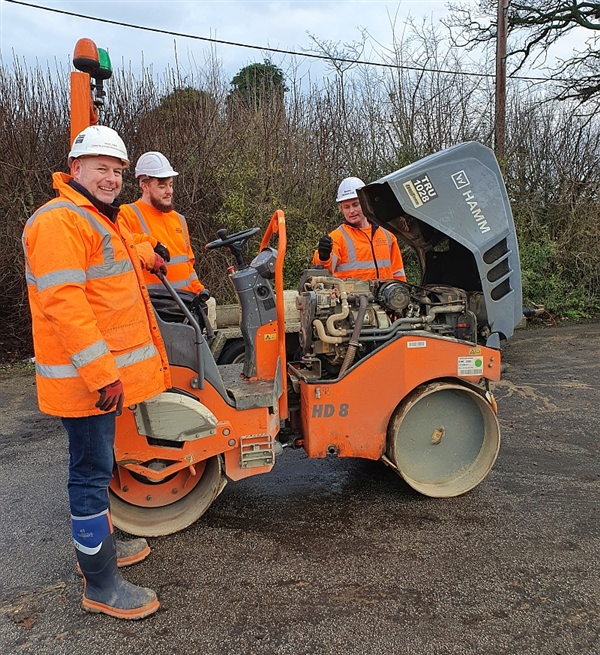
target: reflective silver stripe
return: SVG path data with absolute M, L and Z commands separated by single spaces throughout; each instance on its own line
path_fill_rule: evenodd
M 337 255 L 333 253 L 332 258 L 332 269 L 334 272 L 337 268 L 337 264 L 339 259 Z
M 56 379 L 75 378 L 80 377 L 78 372 L 75 366 L 66 364 L 64 365 L 44 365 L 37 362 L 35 364 L 36 373 L 42 377 Z M 151 358 L 159 353 L 153 344 L 135 350 L 129 353 L 116 356 L 115 361 L 118 368 L 124 368 Z
M 77 541 L 77 539 L 73 536 L 73 541 L 76 549 L 88 555 L 93 555 L 99 552 L 102 547 L 102 541 L 95 547 L 86 546 Z M 108 510 L 104 510 L 103 512 L 97 514 L 81 517 L 71 515 L 74 527 L 76 530 L 77 521 L 87 521 L 98 517 L 104 515 L 108 515 Z
M 342 234 L 346 244 L 346 248 L 348 253 L 348 264 L 342 266 L 351 265 L 351 269 L 356 268 L 356 252 L 353 240 L 347 232 L 341 227 L 337 229 Z M 337 270 L 342 270 L 340 265 Z
M 102 547 L 102 542 L 95 547 L 88 547 L 83 545 L 79 542 L 74 539 L 73 538 L 73 542 L 76 549 L 83 553 L 87 555 L 94 555 L 98 553 Z
M 87 279 L 97 279 L 117 275 L 134 270 L 131 261 L 128 259 L 121 260 L 96 266 L 89 266 L 87 273 Z
M 375 263 L 365 262 L 356 262 L 351 264 L 352 263 L 343 264 L 339 265 L 336 270 L 342 271 L 346 270 L 369 269 L 376 269 Z M 377 259 L 377 266 L 380 270 L 383 267 L 391 267 L 391 261 L 388 259 Z
M 143 232 L 149 235 L 152 235 L 142 213 L 140 209 L 134 204 L 130 204 L 126 206 L 128 206 L 133 210 L 137 217 L 142 227 Z
M 42 377 L 56 379 L 73 378 L 80 377 L 74 366 L 70 365 L 43 365 L 36 362 L 35 365 L 35 369 L 37 374 Z
M 31 272 L 27 263 L 26 261 L 26 273 L 25 275 L 27 284 L 30 285 L 36 285 L 36 280 L 35 278 Z
M 183 280 L 171 282 L 171 286 L 176 289 L 180 289 L 184 287 L 189 286 L 191 282 L 189 278 Z M 164 290 L 165 288 L 162 283 L 150 283 L 146 285 L 147 289 L 159 289 Z
M 383 230 L 383 234 L 385 235 L 387 242 L 388 248 L 391 249 L 392 245 L 391 236 L 384 228 Z
M 59 201 L 47 204 L 38 209 L 27 222 L 27 226 L 30 226 L 34 220 L 36 218 L 43 213 L 59 209 L 67 209 L 78 214 L 89 222 L 91 226 L 102 238 L 102 245 L 103 257 L 105 262 L 115 262 L 114 250 L 111 239 L 111 233 L 93 214 L 86 210 L 69 201 Z
M 352 264 L 348 263 L 349 264 L 342 264 L 337 267 L 336 271 L 351 271 L 363 269 L 367 270 L 376 269 L 375 263 L 363 262 L 356 262 Z
M 138 218 L 144 232 L 149 235 L 152 234 L 148 226 L 140 209 L 134 203 L 127 206 L 129 206 L 134 212 Z M 184 216 L 176 212 L 175 212 L 180 221 L 186 250 L 189 250 L 189 239 L 185 220 Z M 179 256 L 172 257 L 169 263 L 173 264 L 180 263 L 185 263 L 189 262 L 187 254 Z
M 405 271 L 404 269 L 400 269 L 394 272 L 393 273 L 393 277 L 405 277 Z
M 73 365 L 78 369 L 98 359 L 104 355 L 110 352 L 106 343 L 104 340 L 100 340 L 95 343 L 87 347 L 71 356 L 70 359 Z
M 34 280 L 37 286 L 37 290 L 40 291 L 59 284 L 79 284 L 84 285 L 86 280 L 85 272 L 81 269 L 65 269 L 57 271 L 40 276 L 36 281 L 35 279 Z
M 190 275 L 190 279 L 191 281 L 196 280 L 198 280 L 198 277 L 196 273 L 194 272 L 193 271 Z
M 361 261 L 357 260 L 355 246 L 353 240 L 343 227 L 338 228 L 344 238 L 348 254 L 348 262 L 334 267 L 334 270 L 342 272 L 360 270 L 376 270 L 385 267 L 391 267 L 391 259 L 377 259 L 377 262 Z M 391 246 L 390 236 L 384 231 L 389 247 Z M 369 239 L 371 243 L 373 242 Z
M 354 242 L 350 235 L 343 228 L 338 228 L 343 235 L 345 240 L 348 253 L 348 262 L 337 267 L 337 270 L 342 271 L 348 271 L 360 269 L 365 269 L 369 270 L 377 268 L 374 262 L 370 263 L 367 261 L 361 261 L 357 260 Z M 377 266 L 381 267 L 384 266 L 391 266 L 390 259 L 384 260 L 377 260 Z
M 158 352 L 153 344 L 139 348 L 128 353 L 116 356 L 115 361 L 118 368 L 124 368 L 140 362 L 149 359 L 158 354 Z
M 103 510 L 103 511 L 92 515 L 88 515 L 80 517 L 79 516 L 75 516 L 71 513 L 71 518 L 77 520 L 86 520 L 96 518 L 105 514 L 108 514 L 108 508 L 107 510 Z
M 188 251 L 190 246 L 189 245 L 189 237 L 186 222 L 184 216 L 176 212 L 177 216 L 179 217 L 182 229 L 186 251 Z

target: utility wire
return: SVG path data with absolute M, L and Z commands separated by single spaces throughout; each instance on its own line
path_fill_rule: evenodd
M 322 55 L 311 53 L 294 51 L 229 41 L 177 32 L 106 19 L 28 3 L 17 0 L 1 0 L 8 3 L 68 16 L 127 28 L 218 44 L 270 52 L 298 57 L 302 57 L 328 61 L 379 67 L 456 75 L 495 78 L 495 74 L 448 70 L 397 64 L 390 64 L 365 60 Z M 519 80 L 544 82 L 561 81 L 557 78 L 516 76 L 508 76 L 512 79 Z

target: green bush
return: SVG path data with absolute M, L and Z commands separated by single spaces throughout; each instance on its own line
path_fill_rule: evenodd
M 563 317 L 573 319 L 588 318 L 598 311 L 598 306 L 589 296 L 583 284 L 574 285 L 570 275 L 560 262 L 558 245 L 546 236 L 542 236 L 528 241 L 524 239 L 520 247 L 520 256 L 524 305 L 541 305 L 551 314 L 557 317 Z

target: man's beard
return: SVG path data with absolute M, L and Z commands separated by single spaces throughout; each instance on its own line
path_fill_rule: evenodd
M 150 196 L 150 200 L 153 207 L 159 211 L 167 213 L 173 210 L 173 205 L 172 201 L 166 202 L 162 202 Z

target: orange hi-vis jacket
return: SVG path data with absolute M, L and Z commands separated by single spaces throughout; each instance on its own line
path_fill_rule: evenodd
M 23 234 L 28 292 L 32 319 L 38 401 L 42 412 L 61 417 L 80 417 L 103 414 L 95 405 L 99 398 L 98 389 L 120 379 L 124 389 L 124 405 L 131 405 L 148 399 L 170 387 L 170 377 L 166 352 L 144 283 L 138 250 L 131 234 L 98 211 L 90 201 L 67 184 L 71 177 L 62 173 L 55 173 L 52 180 L 59 196 L 39 208 L 26 223 Z
M 333 243 L 331 258 L 326 261 L 321 261 L 316 250 L 313 257 L 313 265 L 322 265 L 333 275 L 342 279 L 347 279 L 351 278 L 364 280 L 387 279 L 398 279 L 406 282 L 403 261 L 396 237 L 384 228 L 370 224 L 365 228 L 360 228 L 344 223 L 330 233 Z
M 167 268 L 167 279 L 175 289 L 189 291 L 197 294 L 204 289 L 194 269 L 194 255 L 191 247 L 187 223 L 183 216 L 174 211 L 163 212 L 144 202 L 140 199 L 134 203 L 121 206 L 117 220 L 131 232 L 136 240 L 143 239 L 149 240 L 154 248 L 159 241 L 168 248 L 171 258 L 170 262 L 166 262 Z M 144 274 L 148 289 L 165 289 L 156 276 L 147 271 Z

